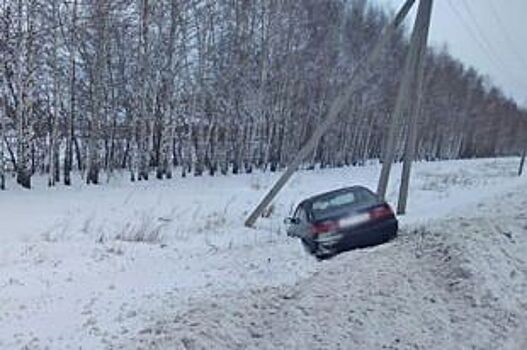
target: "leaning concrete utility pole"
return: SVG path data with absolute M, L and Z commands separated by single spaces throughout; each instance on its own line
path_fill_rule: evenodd
M 330 107 L 328 115 L 321 123 L 307 142 L 297 154 L 286 170 L 250 215 L 245 222 L 246 227 L 252 227 L 258 218 L 269 205 L 291 177 L 297 169 L 302 161 L 315 149 L 318 142 L 322 136 L 335 121 L 346 105 L 357 88 L 357 84 L 367 71 L 378 62 L 382 55 L 383 50 L 386 45 L 392 38 L 395 31 L 400 25 L 405 18 L 415 2 L 415 0 L 406 0 L 394 19 L 385 27 L 380 37 L 375 45 L 368 55 L 361 61 L 351 75 L 349 86 L 335 99 Z
M 382 156 L 382 167 L 377 190 L 377 194 L 384 199 L 385 197 L 391 169 L 395 156 L 396 136 L 400 129 L 404 116 L 412 113 L 412 106 L 417 96 L 417 75 L 425 54 L 432 7 L 432 0 L 420 0 L 418 12 L 411 39 L 410 46 L 406 59 L 405 65 L 394 112 L 392 116 L 388 132 L 388 136 L 384 148 Z
M 425 68 L 426 52 L 433 0 L 421 0 L 419 6 L 418 13 L 415 25 L 415 38 L 412 36 L 412 41 L 416 41 L 416 47 L 415 62 L 411 62 L 416 65 L 412 67 L 415 77 L 411 100 L 415 102 L 410 112 L 408 127 L 408 131 L 405 149 L 399 194 L 399 199 L 397 205 L 397 214 L 405 214 L 406 210 L 410 179 L 411 167 L 415 157 L 417 132 L 417 121 L 419 117 L 424 97 L 424 74 Z

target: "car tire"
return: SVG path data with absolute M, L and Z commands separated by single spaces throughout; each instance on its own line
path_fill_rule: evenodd
M 393 240 L 397 238 L 398 234 L 398 229 L 396 226 L 396 229 L 392 232 L 391 233 L 389 237 L 389 240 Z
M 309 254 L 315 254 L 317 248 L 315 243 L 304 238 L 302 238 L 301 241 L 304 248 Z
M 326 260 L 331 258 L 338 254 L 338 251 L 325 247 L 321 246 L 317 246 L 317 247 L 313 254 L 317 259 L 319 261 Z

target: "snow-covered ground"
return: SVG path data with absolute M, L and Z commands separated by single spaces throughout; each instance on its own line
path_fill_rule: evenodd
M 294 285 L 247 291 L 196 302 L 185 312 L 177 314 L 167 313 L 156 323 L 151 324 L 133 341 L 147 348 L 164 349 L 378 349 L 526 349 L 527 331 L 524 327 L 527 312 L 527 199 L 524 193 L 507 193 L 498 201 L 494 200 L 483 203 L 476 210 L 454 220 L 438 221 L 428 226 L 405 232 L 397 241 L 380 247 L 344 254 L 324 264 L 311 276 L 299 280 Z
M 403 217 L 401 237 L 392 244 L 345 254 L 323 264 L 306 255 L 298 242 L 285 236 L 282 221 L 300 199 L 318 192 L 358 183 L 374 188 L 380 169 L 378 165 L 298 173 L 278 198 L 268 218 L 259 221 L 257 229 L 245 229 L 241 223 L 278 175 L 268 173 L 237 176 L 192 178 L 131 184 L 120 177 L 101 187 L 45 188 L 43 179 L 29 192 L 14 187 L 0 196 L 0 349 L 49 349 L 149 348 L 351 348 L 428 348 L 447 349 L 470 348 L 493 349 L 506 344 L 513 350 L 523 333 L 520 327 L 527 312 L 527 177 L 516 178 L 518 158 L 416 163 L 407 216 Z M 394 201 L 399 167 L 395 167 L 388 197 Z

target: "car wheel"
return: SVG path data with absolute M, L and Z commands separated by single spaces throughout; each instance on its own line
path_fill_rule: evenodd
M 395 239 L 396 237 L 397 239 L 398 231 L 396 228 L 394 231 L 390 233 L 389 238 L 390 241 Z
M 314 254 L 316 251 L 316 247 L 315 243 L 307 240 L 308 239 L 302 238 L 301 241 L 304 248 L 309 254 Z
M 326 260 L 335 256 L 338 253 L 333 249 L 329 248 L 322 245 L 318 245 L 318 246 L 314 253 L 313 253 L 317 259 L 318 261 Z

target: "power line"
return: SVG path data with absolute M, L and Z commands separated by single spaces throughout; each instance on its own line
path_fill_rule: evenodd
M 451 0 L 448 0 L 448 3 L 451 10 L 458 18 L 469 34 L 480 48 L 486 55 L 487 58 L 494 63 L 498 63 L 495 58 L 496 57 L 493 57 L 492 53 L 480 40 L 478 36 L 472 27 L 468 25 L 461 13 L 453 4 Z
M 520 85 L 527 88 L 524 82 L 519 81 L 515 75 L 508 70 L 502 69 L 509 66 L 501 61 L 490 43 L 483 34 L 481 28 L 476 21 L 471 11 L 463 0 L 462 2 L 467 10 L 469 16 L 472 20 L 472 23 L 475 24 L 476 30 L 471 26 L 468 23 L 457 7 L 453 5 L 452 0 L 448 0 L 448 4 L 451 10 L 458 18 L 469 34 L 479 47 L 486 57 L 495 67 L 499 71 L 508 75 L 511 80 Z
M 522 64 L 526 64 L 527 62 L 527 61 L 521 52 L 518 51 L 516 46 L 513 41 L 509 31 L 507 29 L 499 14 L 499 13 L 493 3 L 492 0 L 490 0 L 489 3 L 491 8 L 491 12 L 495 20 L 503 33 L 503 35 L 506 39 L 507 40 L 510 47 L 513 52 L 517 57 Z
M 486 36 L 485 37 L 484 32 L 479 23 L 477 20 L 477 18 L 474 14 L 466 1 L 467 0 L 461 0 L 461 2 L 469 15 L 469 17 L 472 21 L 475 27 L 483 41 L 486 45 L 489 50 L 491 51 L 495 58 L 497 58 L 500 64 L 505 67 L 509 67 L 508 66 L 505 62 L 501 60 L 501 56 L 495 51 L 493 46 Z M 513 79 L 516 79 L 515 75 Z M 503 36 L 507 37 L 506 35 Z
M 461 0 L 461 3 L 464 7 L 467 13 L 469 18 L 473 24 L 476 31 L 479 35 L 485 45 L 495 58 L 498 58 L 498 61 L 501 61 L 496 53 L 493 49 L 493 46 L 484 34 L 484 31 L 477 20 L 475 19 L 477 18 L 474 14 L 471 9 L 468 5 L 465 0 Z
M 499 62 L 500 66 L 505 68 L 504 72 L 506 72 L 509 76 L 509 78 L 517 84 L 523 86 L 521 87 L 527 88 L 527 85 L 522 81 L 518 79 L 515 72 L 511 72 L 511 71 L 507 69 L 511 66 L 506 62 L 501 60 L 501 56 L 495 51 L 493 46 L 486 36 L 485 37 L 484 32 L 480 26 L 476 16 L 474 14 L 466 1 L 467 0 L 461 0 L 461 2 L 467 11 L 470 17 L 481 37 L 487 46 L 494 56 Z
M 501 60 L 501 56 L 495 51 L 493 46 L 486 36 L 484 35 L 484 31 L 477 20 L 477 18 L 474 14 L 466 1 L 467 0 L 461 0 L 461 2 L 465 8 L 477 31 L 489 50 L 501 66 L 506 68 L 505 72 L 509 75 L 510 79 L 518 84 L 523 86 L 527 88 L 527 85 L 524 85 L 524 83 L 517 79 L 516 74 L 507 69 L 509 66 L 505 61 Z

